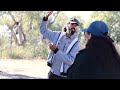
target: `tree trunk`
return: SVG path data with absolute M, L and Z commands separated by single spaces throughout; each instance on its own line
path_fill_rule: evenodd
M 21 20 L 17 28 L 18 31 L 18 36 L 17 36 L 18 38 L 19 45 L 23 45 L 26 40 L 26 38 L 25 38 L 25 34 L 23 33 L 23 30 L 22 30 L 22 23 L 21 23 Z M 21 19 L 22 20 L 22 19 Z
M 31 29 L 32 31 L 32 21 L 30 20 L 28 24 L 28 33 Z
M 12 27 L 8 24 L 6 22 L 6 24 L 11 31 L 11 45 L 12 43 L 12 38 L 14 38 L 15 44 L 17 46 L 18 46 L 18 42 L 15 32 L 14 33 L 13 28 L 15 24 L 15 22 L 12 26 Z
M 20 22 L 17 22 L 12 14 L 12 12 L 10 10 L 8 13 L 14 22 L 14 24 L 11 29 L 12 35 L 13 36 L 15 41 L 15 45 L 19 46 L 17 45 L 23 45 L 23 44 L 26 40 L 25 34 L 23 33 L 22 26 L 21 21 L 22 23 L 22 18 L 18 21 Z M 13 31 L 13 29 L 14 29 L 14 30 Z

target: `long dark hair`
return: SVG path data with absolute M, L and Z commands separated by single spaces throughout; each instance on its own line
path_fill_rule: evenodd
M 113 41 L 110 37 L 106 35 L 103 37 L 97 37 L 93 35 L 91 35 L 91 38 L 86 45 L 86 49 L 87 49 L 91 50 L 94 57 L 96 57 L 97 60 L 98 58 L 101 62 L 105 63 L 106 62 L 108 63 L 106 65 L 111 63 L 112 65 L 113 60 L 117 60 L 114 62 L 119 62 L 120 64 L 120 57 L 113 43 Z

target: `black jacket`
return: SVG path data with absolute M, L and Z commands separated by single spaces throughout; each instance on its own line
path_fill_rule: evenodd
M 120 63 L 118 63 L 118 61 L 113 58 L 110 60 L 109 61 L 107 60 L 102 61 L 100 57 L 96 55 L 96 53 L 89 49 L 83 49 L 85 50 L 81 50 L 77 55 L 75 61 L 72 66 L 68 69 L 67 74 L 67 78 L 70 79 L 120 79 Z

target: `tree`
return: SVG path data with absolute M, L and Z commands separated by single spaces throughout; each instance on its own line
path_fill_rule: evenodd
M 8 26 L 12 33 L 11 36 L 11 40 L 13 36 L 14 37 L 15 45 L 18 45 L 16 46 L 21 45 L 23 44 L 24 41 L 25 43 L 25 35 L 22 29 L 22 25 L 21 27 L 22 22 L 22 18 L 20 15 L 20 20 L 18 21 L 16 21 L 14 15 L 13 16 L 12 11 L 8 11 L 8 13 L 13 21 L 14 23 L 12 27 L 7 23 L 5 24 Z

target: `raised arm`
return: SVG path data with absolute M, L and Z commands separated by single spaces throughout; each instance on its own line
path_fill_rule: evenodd
M 43 17 L 42 21 L 40 22 L 40 26 L 39 30 L 42 35 L 46 38 L 52 42 L 54 42 L 55 38 L 57 34 L 56 32 L 51 30 L 47 28 L 47 22 L 49 17 L 52 13 L 52 11 L 50 11 L 50 13 L 49 11 L 47 15 Z

